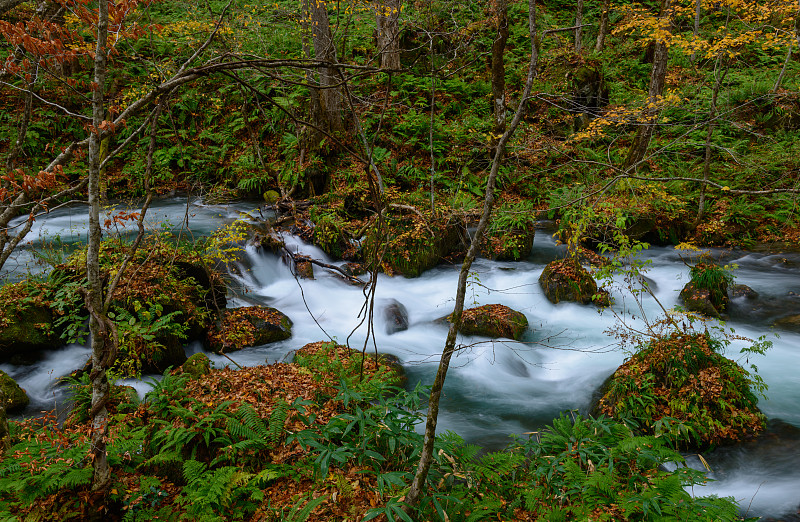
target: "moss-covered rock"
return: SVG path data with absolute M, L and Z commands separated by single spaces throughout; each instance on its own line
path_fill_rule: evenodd
M 404 386 L 408 379 L 404 368 L 399 359 L 394 355 L 382 353 L 363 353 L 359 350 L 351 348 L 331 342 L 316 342 L 307 344 L 295 352 L 292 362 L 308 368 L 315 372 L 321 373 L 332 373 L 335 381 L 346 380 L 348 384 L 357 388 L 363 386 L 370 386 L 369 382 L 375 379 L 386 381 L 395 385 Z M 365 380 L 361 380 L 362 361 Z
M 712 302 L 711 297 L 711 293 L 708 289 L 702 288 L 698 288 L 695 283 L 689 282 L 684 286 L 679 295 L 679 300 L 687 310 L 698 313 L 704 316 L 714 318 L 721 318 L 721 313 Z
M 9 375 L 2 371 L 0 371 L 0 388 L 5 397 L 6 403 L 5 408 L 7 412 L 12 413 L 23 410 L 29 403 L 29 398 L 23 389 Z
M 183 372 L 191 375 L 195 379 L 210 373 L 210 367 L 211 363 L 209 357 L 202 353 L 196 353 L 188 358 L 186 362 L 181 367 Z
M 757 406 L 757 399 L 752 388 L 754 381 L 749 373 L 735 362 L 720 354 L 725 344 L 706 335 L 681 333 L 657 339 L 642 347 L 615 372 L 607 383 L 595 411 L 619 419 L 627 418 L 635 420 L 643 434 L 677 437 L 682 444 L 703 446 L 741 441 L 762 430 L 766 419 Z
M 378 237 L 378 228 L 373 228 L 364 241 L 364 252 L 372 252 L 377 241 L 386 246 L 381 267 L 388 275 L 401 274 L 407 277 L 416 277 L 439 264 L 446 257 L 463 250 L 464 224 L 454 217 L 440 217 L 423 219 L 415 213 L 408 212 L 404 214 L 387 216 L 382 236 Z
M 712 262 L 701 261 L 690 268 L 690 282 L 685 285 L 679 296 L 679 300 L 687 309 L 709 317 L 720 318 L 727 310 L 729 302 L 728 288 L 734 279 L 728 268 L 720 266 Z
M 0 362 L 9 362 L 16 356 L 28 357 L 44 350 L 55 349 L 62 345 L 57 329 L 54 324 L 54 316 L 40 286 L 33 283 L 21 282 L 1 287 L 0 292 L 0 302 L 4 304 L 0 308 Z
M 495 338 L 506 338 L 520 340 L 528 328 L 528 321 L 525 315 L 506 306 L 498 304 L 490 304 L 464 310 L 459 332 L 465 335 L 474 335 Z M 451 316 L 447 316 L 442 320 L 449 321 Z
M 604 307 L 609 304 L 609 296 L 607 292 L 599 291 L 596 283 L 588 271 L 581 266 L 578 260 L 570 257 L 565 259 L 552 261 L 545 268 L 540 276 L 539 281 L 546 297 L 553 303 L 564 301 L 576 302 L 584 304 L 594 303 Z
M 532 249 L 536 230 L 532 227 L 527 230 L 516 229 L 508 230 L 502 232 L 489 235 L 486 241 L 482 246 L 482 254 L 491 259 L 502 261 L 518 261 L 527 258 Z
M 292 322 L 288 317 L 277 309 L 263 306 L 252 306 L 225 310 L 222 318 L 208 334 L 207 341 L 210 349 L 218 353 L 237 351 L 244 348 L 261 345 L 288 339 L 291 335 Z

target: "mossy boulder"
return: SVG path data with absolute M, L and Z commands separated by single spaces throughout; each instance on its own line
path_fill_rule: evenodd
M 532 249 L 535 235 L 535 230 L 532 226 L 529 230 L 513 229 L 495 233 L 488 236 L 481 249 L 483 255 L 491 259 L 502 261 L 518 261 L 527 258 Z
M 695 283 L 689 282 L 684 286 L 679 295 L 679 300 L 687 310 L 700 314 L 707 317 L 716 318 L 721 318 L 721 313 L 711 301 L 711 293 L 708 289 L 702 288 L 698 288 Z
M 13 358 L 23 357 L 28 358 L 40 351 L 58 348 L 63 344 L 54 324 L 54 316 L 42 292 L 36 287 L 40 285 L 21 282 L 1 287 L 0 292 L 0 300 L 3 304 L 0 314 L 0 362 L 11 362 Z
M 401 274 L 407 277 L 418 277 L 424 272 L 436 266 L 445 258 L 463 250 L 465 233 L 464 222 L 452 217 L 428 217 L 424 219 L 415 213 L 407 212 L 403 214 L 387 216 L 382 236 L 378 237 L 377 227 L 373 228 L 365 238 L 363 249 L 367 252 L 371 252 L 377 242 L 384 245 L 385 249 L 381 267 L 388 275 Z
M 375 378 L 390 381 L 393 385 L 404 386 L 407 382 L 408 378 L 401 362 L 396 356 L 384 353 L 364 353 L 360 350 L 351 348 L 331 342 L 323 342 L 308 343 L 293 354 L 292 362 L 308 368 L 317 373 L 332 373 L 335 381 L 344 380 L 356 387 L 369 386 L 369 381 Z M 362 361 L 364 366 L 363 371 L 367 377 L 363 382 L 361 379 Z
M 714 444 L 731 443 L 746 440 L 764 428 L 766 419 L 757 406 L 757 398 L 753 390 L 755 382 L 749 373 L 735 362 L 722 355 L 725 343 L 704 334 L 676 333 L 671 336 L 657 339 L 643 346 L 615 372 L 607 382 L 595 411 L 619 419 L 635 419 L 642 434 L 673 437 L 682 445 L 705 447 Z
M 586 304 L 594 303 L 604 307 L 609 304 L 609 296 L 607 292 L 598 290 L 597 284 L 589 272 L 583 268 L 577 259 L 573 258 L 566 259 L 551 261 L 545 268 L 539 278 L 539 282 L 548 300 L 555 304 L 564 301 Z
M 689 310 L 708 317 L 719 318 L 727 311 L 730 298 L 728 293 L 729 285 L 733 278 L 727 267 L 722 267 L 712 262 L 699 262 L 690 268 L 690 282 L 685 285 L 679 296 L 679 301 Z
M 211 363 L 209 357 L 202 353 L 196 353 L 188 358 L 186 362 L 181 367 L 182 371 L 192 376 L 193 379 L 197 379 L 204 375 L 210 374 L 211 368 Z
M 2 371 L 0 371 L 0 389 L 5 397 L 6 404 L 5 406 L 5 410 L 10 413 L 14 413 L 23 410 L 30 402 L 28 397 L 24 390 L 9 375 Z
M 288 339 L 291 335 L 292 322 L 288 317 L 277 309 L 263 306 L 251 306 L 225 310 L 221 319 L 208 334 L 207 341 L 210 349 L 218 353 L 238 351 L 244 348 L 261 345 Z
M 465 335 L 473 335 L 494 338 L 505 338 L 520 340 L 528 328 L 528 320 L 524 314 L 501 304 L 490 304 L 464 310 L 459 332 Z M 450 321 L 450 315 L 441 320 Z

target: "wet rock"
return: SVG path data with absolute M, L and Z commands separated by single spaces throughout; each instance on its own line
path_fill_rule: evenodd
M 698 288 L 694 282 L 688 282 L 679 294 L 679 301 L 683 303 L 687 310 L 695 312 L 707 317 L 715 318 L 719 319 L 725 311 L 727 307 L 716 306 L 712 301 L 711 291 L 704 288 Z
M 459 332 L 465 335 L 474 335 L 495 338 L 506 338 L 520 340 L 528 328 L 528 321 L 525 315 L 506 306 L 498 304 L 490 304 L 464 310 Z M 450 315 L 441 320 L 450 321 Z
M 409 321 L 408 312 L 405 306 L 396 300 L 392 300 L 383 310 L 383 314 L 386 325 L 386 333 L 390 335 L 400 331 L 404 331 L 408 329 Z
M 197 379 L 202 376 L 210 373 L 210 360 L 204 353 L 196 353 L 188 358 L 186 362 L 181 367 L 183 372 L 191 375 L 193 379 Z
M 272 205 L 280 200 L 280 195 L 277 191 L 273 190 L 267 190 L 262 196 L 267 205 Z
M 434 218 L 423 222 L 416 214 L 402 215 L 387 219 L 384 235 L 378 238 L 376 230 L 369 232 L 363 244 L 363 251 L 372 252 L 378 242 L 386 247 L 381 267 L 388 275 L 401 274 L 407 277 L 417 277 L 426 271 L 436 266 L 445 258 L 463 250 L 464 225 L 461 220 L 454 218 Z
M 367 272 L 366 268 L 362 264 L 353 262 L 347 262 L 340 267 L 344 273 L 349 276 L 356 277 L 366 274 Z
M 208 334 L 207 342 L 211 350 L 217 353 L 228 353 L 249 347 L 262 345 L 287 339 L 291 336 L 292 322 L 288 317 L 277 309 L 263 306 L 252 306 L 225 310 L 222 318 Z
M 150 373 L 161 374 L 168 368 L 176 368 L 182 365 L 187 359 L 184 348 L 183 341 L 176 335 L 168 335 L 157 335 L 153 342 L 161 346 L 156 349 L 139 350 L 139 354 L 141 358 L 141 371 L 144 373 Z
M 797 315 L 792 315 L 781 318 L 774 321 L 773 326 L 784 329 L 796 331 L 800 331 L 800 314 L 795 314 Z
M 580 264 L 575 258 L 568 258 L 552 261 L 546 266 L 539 279 L 540 284 L 546 297 L 553 303 L 558 303 L 562 301 L 578 302 L 584 304 L 595 303 L 602 306 L 607 305 L 610 298 L 607 292 L 599 292 L 597 285 L 592 277 Z
M 53 315 L 49 308 L 43 305 L 31 304 L 11 307 L 9 302 L 3 305 L 6 309 L 0 315 L 0 358 L 0 362 L 11 362 L 12 357 L 19 356 L 25 359 L 36 359 L 32 356 L 38 352 L 55 349 L 61 346 L 62 342 L 53 324 Z
M 729 298 L 738 298 L 743 297 L 749 300 L 753 300 L 757 298 L 759 294 L 754 290 L 748 286 L 743 284 L 736 284 L 731 287 L 729 293 Z
M 308 279 L 312 280 L 315 279 L 314 275 L 313 264 L 309 260 L 303 259 L 295 259 L 295 271 L 298 276 L 304 279 Z
M 0 371 L 0 389 L 5 397 L 5 411 L 12 413 L 23 410 L 30 402 L 28 397 L 24 390 L 9 375 L 2 371 Z
M 116 412 L 126 414 L 134 412 L 138 406 L 140 401 L 138 393 L 132 386 L 122 385 L 114 385 L 111 392 L 112 398 L 112 402 L 116 404 Z

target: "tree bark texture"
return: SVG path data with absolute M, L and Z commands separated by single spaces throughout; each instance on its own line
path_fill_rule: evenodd
M 336 67 L 337 57 L 335 44 L 330 26 L 326 0 L 306 0 L 309 8 L 309 17 L 315 58 L 320 61 L 326 62 L 331 65 L 319 69 L 319 91 L 320 115 L 319 126 L 327 131 L 339 131 L 343 128 L 342 119 L 342 95 L 338 86 L 338 76 Z
M 575 30 L 575 38 L 574 45 L 575 51 L 579 53 L 582 48 L 582 36 L 583 14 L 584 3 L 583 0 L 577 0 L 576 7 Z
M 655 50 L 652 69 L 648 91 L 648 104 L 644 111 L 644 118 L 639 127 L 625 163 L 626 170 L 636 168 L 645 157 L 654 132 L 659 112 L 658 106 L 659 100 L 663 93 L 666 77 L 669 51 L 667 42 L 662 39 L 655 42 Z M 661 17 L 661 22 L 669 24 L 670 10 L 670 0 L 662 0 Z
M 380 53 L 381 61 L 381 67 L 385 69 L 396 70 L 401 69 L 400 56 L 399 24 L 402 0 L 378 0 L 375 7 L 376 11 L 377 45 Z
M 87 253 L 87 273 L 88 287 L 86 295 L 86 303 L 90 313 L 90 325 L 92 356 L 92 369 L 90 375 L 92 390 L 92 401 L 91 416 L 92 420 L 91 453 L 94 469 L 93 490 L 103 491 L 110 483 L 110 470 L 107 459 L 106 447 L 108 435 L 108 413 L 106 405 L 109 395 L 109 385 L 106 371 L 111 361 L 109 355 L 110 345 L 109 332 L 106 326 L 107 320 L 103 311 L 102 282 L 99 263 L 99 254 L 101 238 L 101 230 L 99 218 L 101 190 L 100 167 L 100 133 L 105 113 L 104 98 L 104 90 L 106 77 L 106 48 L 108 29 L 108 0 L 99 0 L 98 7 L 97 40 L 94 63 L 94 77 L 92 99 L 92 126 L 88 149 L 89 174 L 88 181 L 89 227 Z
M 488 226 L 495 199 L 494 193 L 504 148 L 521 121 L 537 70 L 538 52 L 536 45 L 536 23 L 535 0 L 529 0 L 529 32 L 531 40 L 531 56 L 526 83 L 519 104 L 512 120 L 506 131 L 501 137 L 493 159 L 485 190 L 483 211 L 460 271 L 453 312 L 450 317 L 451 322 L 435 379 L 430 394 L 423 446 L 415 475 L 405 498 L 406 508 L 407 513 L 419 502 L 432 462 L 440 400 L 450 361 L 456 349 L 456 340 L 463 313 L 467 281 L 471 266 L 477 254 L 481 240 Z
M 493 101 L 494 129 L 493 135 L 490 141 L 490 150 L 493 156 L 500 138 L 506 130 L 506 109 L 504 52 L 509 35 L 508 16 L 508 7 L 507 0 L 494 0 L 493 4 L 497 33 L 492 45 L 491 54 L 491 78 Z
M 601 15 L 595 49 L 596 52 L 600 52 L 604 49 L 605 39 L 608 33 L 609 29 L 610 0 L 603 0 L 601 11 Z

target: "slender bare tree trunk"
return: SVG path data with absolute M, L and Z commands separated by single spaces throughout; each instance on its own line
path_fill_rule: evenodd
M 502 160 L 504 148 L 521 121 L 537 70 L 538 52 L 536 48 L 536 23 L 535 0 L 529 0 L 529 31 L 531 39 L 531 55 L 525 87 L 513 119 L 498 143 L 497 151 L 494 157 L 486 186 L 483 211 L 460 271 L 453 313 L 449 316 L 451 322 L 446 341 L 437 372 L 430 394 L 423 446 L 416 473 L 405 499 L 407 514 L 419 502 L 432 462 L 440 400 L 449 365 L 456 348 L 456 339 L 464 307 L 467 280 L 471 266 L 475 258 L 484 233 L 488 225 L 495 198 L 494 194 L 497 177 Z
M 91 416 L 92 420 L 91 453 L 94 469 L 93 490 L 105 490 L 111 481 L 110 470 L 107 460 L 106 446 L 108 435 L 108 413 L 106 405 L 109 395 L 109 385 L 106 372 L 109 362 L 109 333 L 106 326 L 108 322 L 103 310 L 103 292 L 99 261 L 101 234 L 99 217 L 101 190 L 100 169 L 100 133 L 105 113 L 104 94 L 106 75 L 106 50 L 108 27 L 108 0 L 99 0 L 98 7 L 97 38 L 94 62 L 94 89 L 92 95 L 92 126 L 88 149 L 89 177 L 88 182 L 89 226 L 87 256 L 87 268 L 88 290 L 86 294 L 86 303 L 90 313 L 90 325 L 92 354 L 92 369 L 90 375 L 92 390 L 92 401 Z
M 500 138 L 506 130 L 506 109 L 504 53 L 509 34 L 508 17 L 508 7 L 507 0 L 493 0 L 493 6 L 496 22 L 497 34 L 492 44 L 491 57 L 491 78 L 493 99 L 494 129 L 493 135 L 490 141 L 490 152 L 494 155 Z
M 772 92 L 775 93 L 779 90 L 782 84 L 785 73 L 793 53 L 793 45 L 790 45 L 783 65 L 774 85 Z M 798 9 L 795 15 L 795 23 L 794 28 L 795 38 L 800 48 L 800 0 L 798 0 Z
M 609 30 L 609 22 L 610 0 L 603 0 L 600 23 L 595 48 L 595 52 L 600 52 L 604 49 L 605 39 Z
M 397 70 L 401 69 L 400 58 L 399 24 L 402 0 L 378 0 L 375 7 L 376 11 L 377 43 L 381 58 L 381 67 L 385 69 Z
M 700 25 L 700 20 L 702 12 L 702 0 L 695 0 L 695 11 L 694 18 L 693 35 L 696 41 L 699 35 Z M 694 62 L 696 58 L 696 52 L 693 51 L 690 57 L 690 61 Z
M 664 88 L 666 76 L 669 53 L 667 42 L 662 39 L 656 41 L 653 65 L 648 92 L 648 104 L 644 111 L 644 120 L 639 127 L 625 163 L 625 169 L 636 168 L 644 158 L 655 130 L 656 122 L 659 113 L 658 104 Z M 661 15 L 661 22 L 669 25 L 670 9 L 671 0 L 662 0 Z
M 582 49 L 582 30 L 583 20 L 584 0 L 577 0 L 576 8 L 575 29 L 575 38 L 574 47 L 576 52 L 579 53 Z
M 703 182 L 700 188 L 700 194 L 697 215 L 691 227 L 693 229 L 697 227 L 703 218 L 705 213 L 705 204 L 707 183 L 710 176 L 711 148 L 713 131 L 716 125 L 717 111 L 717 102 L 720 89 L 729 69 L 730 61 L 727 62 L 723 71 L 718 71 L 722 61 L 722 55 L 718 55 L 715 66 L 715 82 L 712 91 L 712 96 L 709 111 L 706 140 L 705 144 L 703 170 Z

